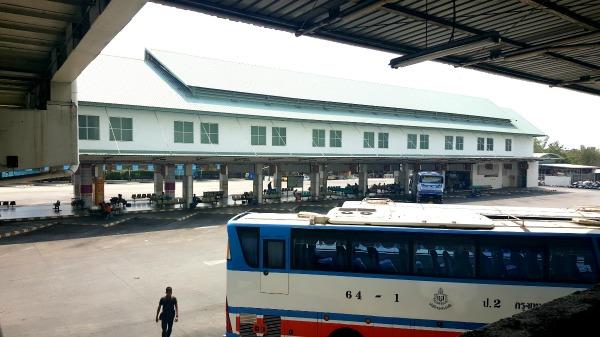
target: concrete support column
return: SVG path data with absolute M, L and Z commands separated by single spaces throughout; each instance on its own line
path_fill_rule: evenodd
M 321 180 L 321 196 L 323 199 L 327 198 L 327 187 L 328 173 L 326 167 L 326 165 L 319 165 L 319 169 Z
M 94 204 L 97 205 L 104 202 L 105 200 L 104 188 L 105 182 L 105 173 L 104 166 L 101 164 L 93 166 L 94 196 Z
M 318 200 L 320 197 L 320 182 L 321 178 L 320 173 L 320 166 L 322 165 L 312 164 L 310 167 L 310 185 L 311 199 L 314 200 Z
M 263 183 L 264 179 L 263 172 L 263 168 L 264 164 L 262 163 L 258 163 L 260 164 L 255 164 L 254 171 L 255 175 L 253 183 L 253 193 L 254 199 L 256 203 L 261 204 L 263 203 Z
M 528 161 L 527 164 L 527 176 L 526 187 L 530 188 L 531 187 L 536 187 L 538 186 L 539 174 L 539 162 L 537 161 Z
M 182 183 L 184 206 L 185 208 L 189 208 L 189 206 L 192 202 L 193 194 L 193 173 L 192 164 L 190 163 L 184 165 L 184 175 Z
M 175 166 L 172 164 L 168 164 L 164 166 L 164 191 L 166 196 L 168 197 L 175 198 Z
M 154 164 L 154 193 L 158 196 L 162 194 L 163 194 L 164 190 L 163 191 L 164 179 L 164 174 L 165 170 L 164 165 L 158 164 Z
M 223 200 L 226 204 L 227 203 L 228 197 L 228 165 L 226 164 L 220 164 L 219 183 L 219 190 L 223 192 Z
M 403 173 L 404 195 L 408 195 L 410 191 L 410 177 L 412 172 L 413 166 L 414 165 L 405 163 L 404 165 L 403 163 Z
M 368 165 L 366 164 L 360 164 L 359 167 L 359 180 L 358 185 L 359 191 L 359 195 L 363 197 L 367 195 L 368 187 Z
M 275 170 L 273 178 L 273 188 L 279 192 L 281 193 L 282 174 L 280 165 L 276 164 L 275 166 Z
M 478 164 L 472 164 L 471 167 L 471 185 L 470 187 L 477 185 L 478 185 L 477 172 L 477 170 Z
M 73 195 L 75 199 L 80 199 L 81 197 L 81 172 L 79 167 L 73 174 L 72 177 L 73 191 Z
M 94 205 L 93 200 L 94 202 L 93 195 L 93 174 L 91 165 L 81 165 L 79 169 L 81 182 L 80 187 L 80 195 L 84 203 L 84 208 L 89 208 Z
M 394 184 L 400 184 L 401 182 L 401 170 L 400 172 L 399 168 L 396 168 L 393 172 Z

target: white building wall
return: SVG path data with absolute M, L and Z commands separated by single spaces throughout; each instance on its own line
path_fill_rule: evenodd
M 247 155 L 258 154 L 355 155 L 370 156 L 374 155 L 407 156 L 430 155 L 496 157 L 532 157 L 533 147 L 532 136 L 505 134 L 495 134 L 479 132 L 380 126 L 365 124 L 334 123 L 291 120 L 271 120 L 263 118 L 236 117 L 194 113 L 173 112 L 138 109 L 79 105 L 79 115 L 94 115 L 100 117 L 100 140 L 79 140 L 80 152 L 109 151 L 126 154 L 131 152 L 142 153 L 206 153 Z M 127 117 L 133 119 L 133 141 L 109 141 L 109 117 Z M 174 143 L 174 121 L 188 121 L 194 123 L 194 142 L 190 144 Z M 200 122 L 218 123 L 219 127 L 219 145 L 200 144 Z M 429 149 L 407 149 L 407 136 L 409 134 L 429 134 Z M 267 146 L 253 146 L 250 142 L 252 125 L 267 126 Z M 287 146 L 272 146 L 271 127 L 285 127 L 287 134 Z M 464 150 L 444 150 L 445 135 L 464 137 Z M 312 129 L 325 129 L 326 140 L 325 147 L 312 147 Z M 477 137 L 494 138 L 494 151 L 477 151 Z M 330 147 L 329 130 L 342 130 L 342 148 Z M 375 148 L 363 148 L 363 134 L 367 130 L 375 133 Z M 389 132 L 389 145 L 387 149 L 377 147 L 377 132 Z M 512 139 L 512 151 L 505 151 L 504 142 L 506 138 Z

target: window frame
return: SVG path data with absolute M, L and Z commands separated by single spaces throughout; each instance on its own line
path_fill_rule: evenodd
M 266 146 L 267 144 L 266 140 L 267 136 L 266 126 L 255 125 L 251 125 L 251 146 Z
M 342 146 L 342 130 L 330 130 L 330 147 L 339 148 L 343 147 Z
M 485 151 L 486 145 L 485 141 L 485 137 L 477 137 L 477 151 Z
M 326 141 L 325 129 L 312 129 L 312 147 L 325 147 Z
M 375 148 L 375 132 L 370 131 L 367 131 L 363 132 L 363 148 Z
M 445 147 L 444 145 L 445 150 L 453 150 L 454 148 L 454 136 L 445 136 Z
M 378 148 L 389 148 L 389 133 L 387 132 L 378 132 Z
M 492 137 L 487 137 L 486 142 L 486 151 L 494 151 L 494 138 Z
M 272 146 L 287 146 L 287 132 L 286 127 L 272 127 Z M 282 133 L 283 130 L 283 135 Z
M 200 144 L 206 144 L 215 145 L 219 144 L 219 123 L 204 122 L 200 122 Z
M 418 143 L 418 134 L 407 134 L 407 149 L 417 149 Z M 415 139 L 410 139 L 413 138 Z
M 93 115 L 78 115 L 78 140 L 100 140 L 100 117 Z M 95 130 L 97 138 L 89 138 L 90 130 Z M 90 119 L 96 119 L 96 126 L 90 126 Z M 85 131 L 85 137 L 82 137 L 82 130 Z M 84 124 L 86 125 L 82 125 L 82 121 Z
M 512 139 L 508 138 L 506 138 L 505 141 L 505 151 L 508 152 L 512 152 Z
M 133 118 L 127 117 L 121 117 L 109 116 L 109 141 L 133 141 Z M 129 120 L 131 123 L 131 128 L 124 128 L 123 125 L 125 120 Z M 129 139 L 124 139 L 124 131 L 129 131 L 131 138 Z M 118 127 L 115 127 L 116 123 L 118 119 Z
M 194 144 L 194 137 L 193 122 L 185 121 L 174 121 L 174 143 L 183 144 Z M 191 128 L 191 130 L 187 131 L 186 128 L 187 127 Z M 180 126 L 180 130 L 178 130 L 178 122 Z M 180 137 L 178 141 L 178 136 Z
M 419 134 L 419 149 L 423 149 L 428 150 L 429 148 L 429 134 Z
M 461 151 L 464 150 L 464 137 L 462 136 L 456 136 L 455 139 L 455 150 Z M 460 142 L 459 141 L 460 138 Z M 460 147 L 459 145 L 460 144 Z

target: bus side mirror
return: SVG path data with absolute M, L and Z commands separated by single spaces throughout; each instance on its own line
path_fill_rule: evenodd
M 262 272 L 264 273 L 263 274 L 266 276 L 270 273 L 266 270 Z

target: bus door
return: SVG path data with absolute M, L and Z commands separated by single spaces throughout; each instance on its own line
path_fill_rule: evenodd
M 283 235 L 275 235 L 278 233 L 263 233 L 261 229 L 260 264 L 261 269 L 260 282 L 260 292 L 272 294 L 288 294 L 289 278 L 288 270 L 289 266 L 289 258 L 288 254 L 289 248 L 289 240 Z

